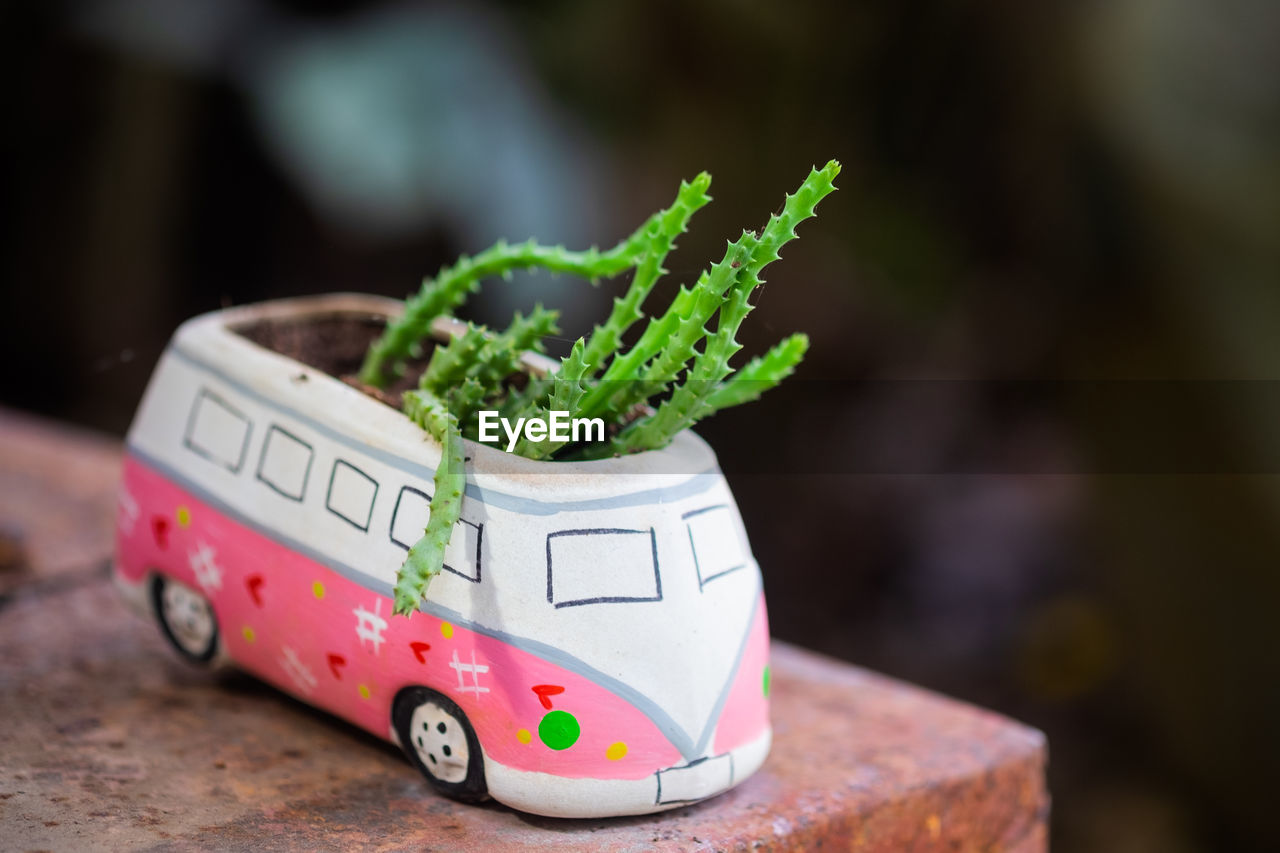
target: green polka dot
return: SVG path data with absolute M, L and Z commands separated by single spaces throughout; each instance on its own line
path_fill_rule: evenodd
M 771 676 L 770 667 L 766 666 L 763 671 L 762 685 L 763 689 L 763 696 L 768 697 L 770 693 L 770 686 Z
M 580 726 L 574 715 L 562 710 L 552 710 L 543 717 L 538 728 L 539 737 L 546 746 L 555 750 L 564 750 L 575 744 L 580 735 Z

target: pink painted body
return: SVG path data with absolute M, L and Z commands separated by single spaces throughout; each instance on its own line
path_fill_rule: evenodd
M 321 374 L 295 384 L 299 365 L 229 333 L 216 315 L 188 323 L 160 363 L 130 435 L 121 491 L 116 577 L 135 602 L 146 601 L 157 578 L 169 578 L 206 598 L 217 626 L 217 656 L 382 738 L 393 739 L 392 707 L 402 689 L 422 686 L 445 694 L 465 714 L 480 744 L 492 795 L 523 810 L 567 816 L 642 813 L 701 798 L 735 784 L 759 766 L 768 747 L 768 629 L 758 572 L 720 472 L 664 479 L 591 473 L 547 503 L 519 477 L 483 480 L 484 489 L 464 500 L 463 519 L 475 534 L 474 565 L 432 581 L 439 598 L 408 618 L 393 615 L 389 584 L 399 560 L 397 518 L 407 494 L 431 488 L 421 435 L 401 415 Z M 553 730 L 568 714 L 579 729 L 567 742 Z M 715 459 L 703 444 L 682 451 L 699 465 Z M 623 597 L 590 598 L 599 583 L 616 583 Z M 385 421 L 375 443 L 355 437 L 373 421 Z M 346 489 L 372 491 L 358 513 Z M 634 588 L 648 571 L 655 596 Z M 256 375 L 265 375 L 279 391 L 264 393 Z M 582 780 L 569 790 L 553 780 Z M 475 448 L 483 476 L 485 448 Z
M 139 522 L 119 542 L 118 572 L 130 582 L 141 583 L 154 571 L 201 589 L 189 561 L 201 541 L 216 548 L 223 571 L 220 588 L 209 591 L 227 652 L 237 665 L 303 700 L 335 714 L 386 740 L 392 700 L 399 689 L 412 685 L 432 686 L 454 699 L 468 715 L 488 756 L 514 768 L 572 777 L 641 778 L 679 762 L 680 752 L 636 709 L 586 679 L 503 642 L 424 613 L 388 619 L 383 643 L 361 642 L 349 627 L 359 607 L 387 619 L 392 601 L 218 513 L 132 457 L 125 462 L 123 485 L 139 504 Z M 724 753 L 757 737 L 769 722 L 760 679 L 767 661 L 768 635 L 764 607 L 758 611 L 743 663 L 720 722 L 714 749 Z M 569 709 L 582 724 L 582 735 L 570 750 L 552 750 L 537 740 L 523 744 L 516 734 L 521 728 L 533 734 L 547 711 L 534 686 L 561 686 L 564 691 L 547 697 L 552 708 Z M 278 650 L 291 647 L 315 680 L 314 687 L 291 678 Z M 494 676 L 479 678 L 487 693 L 471 692 L 471 676 L 450 666 L 456 660 L 490 666 Z M 625 741 L 627 754 L 616 761 L 606 757 L 609 745 Z

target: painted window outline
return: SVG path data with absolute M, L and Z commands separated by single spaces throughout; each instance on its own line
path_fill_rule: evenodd
M 656 532 L 654 527 L 642 530 L 611 528 L 594 528 L 574 529 L 552 532 L 547 535 L 546 549 L 547 565 L 547 601 L 557 609 L 565 607 L 602 603 L 659 602 L 663 600 L 663 594 L 657 549 Z M 618 534 L 649 534 L 653 565 L 655 593 L 653 597 L 613 596 L 599 596 L 591 598 L 555 601 L 552 547 L 552 539 L 563 536 L 612 535 Z
M 205 386 L 201 386 L 193 402 L 185 427 L 183 438 L 183 446 L 197 455 L 235 474 L 239 473 L 243 466 L 252 433 L 253 423 L 245 414 Z M 194 442 L 193 435 L 201 408 L 206 399 L 210 400 L 224 411 L 245 424 L 245 428 L 238 459 L 234 466 L 227 461 L 220 459 L 209 450 Z
M 344 459 L 336 458 L 332 467 L 325 501 L 326 509 L 336 516 L 342 519 L 363 532 L 368 532 L 379 489 L 379 483 L 362 470 Z M 339 466 L 344 466 L 374 485 L 373 494 L 369 502 L 368 514 L 363 525 L 334 508 L 331 502 L 334 484 Z
M 685 524 L 688 537 L 701 592 L 708 583 L 747 566 L 747 562 L 745 561 L 704 578 L 701 571 L 701 567 L 698 558 L 696 544 L 694 540 L 692 525 L 688 523 L 689 518 L 719 509 L 729 510 L 729 505 L 725 503 L 719 503 L 684 513 L 681 517 Z
M 676 767 L 668 767 L 657 771 L 657 795 L 655 799 L 655 805 L 667 805 L 698 802 L 705 798 L 700 797 L 692 799 L 663 799 L 662 778 L 664 773 L 670 774 L 674 772 L 688 770 L 710 761 L 718 761 L 728 757 L 729 782 L 727 787 L 732 788 L 736 777 L 736 769 L 732 750 L 718 755 L 700 757 L 684 765 Z
M 304 497 L 315 454 L 313 446 L 277 424 L 271 423 L 263 442 L 255 477 L 278 494 L 290 500 L 301 503 Z M 264 476 L 263 468 L 271 442 L 274 433 L 280 433 L 295 443 L 307 449 L 308 456 L 299 491 L 296 495 L 286 491 L 276 483 Z
M 444 569 L 473 583 L 480 583 L 482 579 L 481 553 L 484 523 L 477 524 L 461 517 L 458 522 L 471 526 L 476 529 L 476 549 L 473 563 L 475 567 L 475 577 L 455 569 L 447 563 L 442 564 Z M 396 539 L 394 535 L 395 521 L 399 511 L 401 502 L 406 491 L 422 496 L 429 503 L 432 496 L 419 489 L 404 484 L 399 491 L 389 526 L 388 533 L 390 541 L 395 545 L 407 551 L 411 548 L 413 543 L 406 543 Z

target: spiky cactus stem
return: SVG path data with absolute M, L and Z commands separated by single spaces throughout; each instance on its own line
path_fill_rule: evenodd
M 451 537 L 453 527 L 460 517 L 465 483 L 465 460 L 462 438 L 457 421 L 444 401 L 428 391 L 416 390 L 405 393 L 406 413 L 442 445 L 442 456 L 434 477 L 434 493 L 430 502 L 430 515 L 424 534 L 410 549 L 398 573 L 394 594 L 394 614 L 408 616 L 418 609 L 431 580 L 443 568 L 444 554 Z
M 719 383 L 706 399 L 707 414 L 723 409 L 759 399 L 764 392 L 777 386 L 784 379 L 793 374 L 795 368 L 803 358 L 809 346 L 808 336 L 802 333 L 796 333 L 774 345 L 765 355 L 754 358 L 740 369 L 727 381 Z
M 560 332 L 557 323 L 559 312 L 536 305 L 527 318 L 517 312 L 508 328 L 499 334 L 489 337 L 480 348 L 466 374 L 477 380 L 488 389 L 499 389 L 503 381 L 518 370 L 521 356 L 527 351 L 544 352 L 543 338 Z
M 529 407 L 521 416 L 546 418 L 550 412 L 557 411 L 576 413 L 585 391 L 583 383 L 592 366 L 586 361 L 584 342 L 580 337 L 574 345 L 569 356 L 564 359 L 560 368 L 551 379 L 551 391 L 544 404 L 536 402 Z M 522 436 L 514 449 L 517 454 L 533 459 L 545 459 L 565 445 L 567 441 L 554 441 L 549 436 L 542 441 L 533 442 Z
M 419 388 L 427 390 L 435 390 L 448 387 L 463 378 L 485 343 L 486 336 L 484 328 L 468 324 L 461 334 L 456 335 L 447 343 L 436 347 L 426 368 L 419 379 Z
M 478 289 L 480 280 L 497 275 L 507 275 L 515 270 L 537 268 L 559 273 L 571 273 L 592 281 L 614 276 L 634 266 L 651 244 L 647 231 L 656 223 L 656 215 L 629 238 L 607 252 L 601 252 L 594 248 L 581 252 L 572 252 L 560 246 L 550 247 L 542 246 L 531 240 L 517 245 L 509 245 L 502 241 L 473 258 L 463 257 L 453 266 L 444 268 L 435 278 L 426 281 L 418 294 L 408 299 L 402 316 L 390 322 L 382 336 L 371 345 L 359 374 L 360 381 L 376 387 L 385 386 L 389 371 L 400 372 L 404 359 L 413 354 L 420 341 L 429 336 L 431 324 L 435 318 L 459 307 L 470 293 Z
M 834 161 L 813 171 L 760 232 L 746 232 L 728 246 L 722 260 L 703 273 L 692 287 L 681 287 L 666 311 L 650 320 L 636 344 L 618 353 L 623 333 L 643 315 L 643 302 L 664 270 L 662 264 L 694 213 L 709 201 L 710 177 L 704 173 L 682 185 L 673 206 L 653 216 L 611 251 L 571 252 L 530 242 L 514 246 L 503 243 L 445 269 L 409 301 L 403 317 L 389 324 L 386 332 L 368 351 L 360 379 L 379 386 L 407 355 L 418 355 L 434 318 L 459 306 L 482 278 L 532 267 L 572 273 L 593 280 L 637 268 L 629 287 L 588 341 L 578 340 L 557 371 L 546 377 L 532 377 L 517 391 L 508 382 L 525 350 L 540 349 L 540 338 L 555 333 L 556 314 L 538 306 L 527 318 L 517 314 L 507 329 L 495 335 L 473 324 L 434 351 L 417 390 L 404 394 L 405 412 L 443 446 L 427 528 L 411 550 L 397 577 L 394 612 L 408 614 L 418 607 L 431 578 L 442 569 L 445 548 L 460 514 L 465 484 L 462 436 L 477 434 L 471 417 L 483 406 L 498 407 L 503 417 L 546 418 L 551 411 L 567 411 L 571 417 L 601 417 L 623 430 L 609 442 L 568 448 L 564 442 L 519 440 L 515 451 L 532 459 L 589 458 L 661 447 L 682 430 L 721 408 L 752 400 L 793 372 L 808 346 L 807 336 L 792 335 L 732 375 L 731 358 L 742 348 L 735 338 L 766 265 L 778 259 L 781 247 L 796 236 L 795 229 L 831 190 L 840 165 Z M 670 392 L 654 413 L 633 420 L 636 405 Z M 714 333 L 706 327 L 717 316 Z
M 813 169 L 797 192 L 786 197 L 782 212 L 772 215 L 759 236 L 747 232 L 730 246 L 725 258 L 700 279 L 692 297 L 683 301 L 692 304 L 661 352 L 649 364 L 639 382 L 617 388 L 606 387 L 610 404 L 632 402 L 637 395 L 649 396 L 660 379 L 674 376 L 692 355 L 694 359 L 683 380 L 652 415 L 634 421 L 604 448 L 589 449 L 585 455 L 592 458 L 665 446 L 676 434 L 716 410 L 708 403 L 732 369 L 728 362 L 741 348 L 735 337 L 743 320 L 753 307 L 748 299 L 762 282 L 759 275 L 768 264 L 780 258 L 779 249 L 796 236 L 795 226 L 814 215 L 818 202 L 835 188 L 832 183 L 839 164 L 829 164 L 822 170 Z M 709 317 L 698 310 L 715 298 L 718 303 L 719 318 L 715 334 L 708 333 L 703 325 Z M 783 368 L 786 364 L 775 357 L 756 368 L 759 381 L 770 381 L 774 376 L 760 372 L 767 367 Z M 703 337 L 708 338 L 702 352 L 697 354 L 693 346 Z M 721 289 L 727 275 L 729 284 Z
M 626 412 L 637 403 L 661 392 L 694 353 L 697 343 L 707 335 L 705 325 L 720 307 L 725 294 L 737 279 L 738 271 L 749 256 L 748 234 L 728 245 L 724 258 L 701 276 L 689 296 L 682 299 L 683 291 L 664 316 L 653 323 L 632 350 L 622 357 L 620 366 L 612 377 L 606 370 L 605 380 L 590 393 L 581 407 L 586 417 L 596 416 L 603 410 Z M 657 347 L 657 352 L 650 358 L 646 352 Z M 641 370 L 636 367 L 647 362 Z
M 615 299 L 612 311 L 605 323 L 595 328 L 586 347 L 584 358 L 588 364 L 601 365 L 617 351 L 623 335 L 635 322 L 643 318 L 641 306 L 659 277 L 668 271 L 661 266 L 679 235 L 686 232 L 688 223 L 696 211 L 712 200 L 707 193 L 711 183 L 711 176 L 703 171 L 691 182 L 682 182 L 675 203 L 655 217 L 647 235 L 647 247 L 639 261 L 630 286 L 623 297 Z

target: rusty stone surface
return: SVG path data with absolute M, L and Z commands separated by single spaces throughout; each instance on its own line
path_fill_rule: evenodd
M 306 849 L 725 850 L 844 848 L 858 850 L 1045 850 L 1048 799 L 1044 784 L 1045 743 L 1040 733 L 997 715 L 776 642 L 773 660 L 775 746 L 761 771 L 734 790 L 705 803 L 654 816 L 583 822 L 531 817 L 494 804 L 466 806 L 435 796 L 394 748 L 242 674 L 193 670 L 167 650 L 156 628 L 126 611 L 110 585 L 103 552 L 87 552 L 79 570 L 19 585 L 0 605 L 0 849 L 124 848 L 267 850 Z M 88 502 L 69 497 L 61 508 L 61 524 L 74 529 Z M 56 457 L 79 469 L 71 444 Z M 89 509 L 84 523 L 94 526 L 108 509 Z M 9 419 L 0 419 L 0 447 L 6 444 Z M 12 521 L 6 499 L 0 525 Z M 48 484 L 76 481 L 56 474 Z
M 109 554 L 112 547 L 115 490 L 119 479 L 121 451 L 118 441 L 0 409 L 0 549 L 6 558 L 0 561 L 0 595 L 34 579 L 53 577 L 82 570 Z

